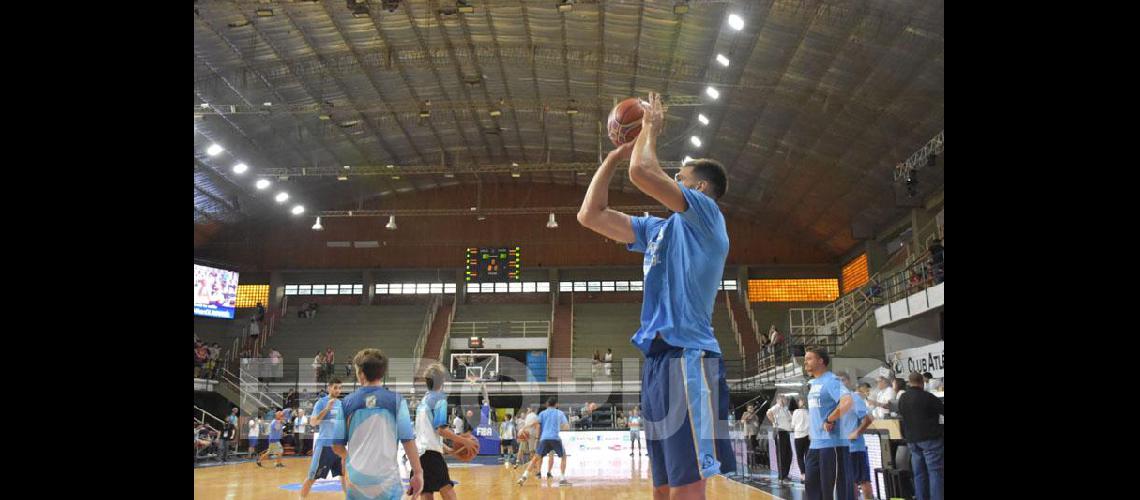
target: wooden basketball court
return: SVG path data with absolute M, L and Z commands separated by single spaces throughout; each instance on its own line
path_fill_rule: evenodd
M 515 483 L 522 469 L 515 470 L 496 465 L 449 464 L 452 479 L 459 483 L 455 488 L 459 498 L 486 500 L 495 499 L 623 500 L 652 498 L 648 458 L 614 457 L 604 461 L 579 459 L 579 464 L 570 456 L 566 476 L 573 484 L 566 487 L 557 487 L 557 459 L 554 479 L 532 477 L 521 487 Z M 294 499 L 300 497 L 297 490 L 284 489 L 283 486 L 302 482 L 309 466 L 309 457 L 284 459 L 285 468 L 275 469 L 267 460 L 265 468 L 258 468 L 253 462 L 194 469 L 194 498 L 212 500 Z M 711 499 L 723 498 L 765 500 L 778 498 L 760 490 L 717 475 L 708 482 L 707 497 Z M 312 491 L 308 498 L 344 498 L 342 493 Z

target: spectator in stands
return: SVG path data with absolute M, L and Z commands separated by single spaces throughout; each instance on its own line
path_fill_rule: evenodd
M 612 364 L 613 356 L 612 349 L 608 348 L 604 358 L 604 364 L 605 374 L 607 377 L 611 376 L 612 368 Z
M 783 337 L 781 333 L 772 325 L 769 336 L 769 348 L 774 356 L 778 351 L 779 346 L 783 341 Z
M 314 302 L 308 304 L 308 309 L 306 315 L 307 318 L 314 318 L 316 313 L 318 309 L 318 304 Z
M 778 397 L 766 414 L 775 431 L 778 462 L 778 480 L 782 483 L 788 483 L 788 477 L 791 461 L 791 438 L 790 434 L 792 430 L 791 415 L 785 406 L 784 397 Z
M 206 448 L 205 453 L 218 452 L 220 445 L 221 432 L 204 423 L 200 423 L 197 429 L 199 441 L 204 441 L 206 445 L 202 448 Z
M 746 438 L 749 466 L 755 465 L 756 452 L 759 446 L 757 436 L 760 425 L 757 408 L 754 404 L 748 404 L 740 420 L 743 426 L 743 431 Z
M 230 421 L 227 421 L 224 426 L 221 434 L 220 447 L 221 445 L 220 460 L 223 463 L 227 461 L 231 446 L 236 447 L 235 442 L 237 430 L 236 425 Z
M 622 429 L 626 428 L 626 419 L 623 413 L 619 410 L 616 417 L 615 422 L 615 429 Z
M 208 350 L 205 344 L 198 342 L 195 346 L 194 352 L 195 356 L 194 360 L 195 362 L 194 378 L 198 378 L 202 376 L 207 362 L 209 358 Z
M 334 361 L 335 357 L 333 348 L 331 346 L 326 349 L 324 359 L 326 376 L 330 377 L 334 376 Z
M 873 396 L 866 401 L 868 405 L 874 408 L 872 412 L 874 419 L 880 419 L 887 418 L 890 413 L 890 403 L 895 400 L 895 390 L 887 384 L 889 384 L 887 377 L 879 377 L 877 382 L 878 390 Z
M 923 389 L 924 380 L 922 375 L 913 371 L 909 376 L 909 387 L 899 399 L 898 408 L 903 420 L 902 430 L 910 451 L 912 469 L 914 477 L 916 500 L 942 500 L 944 496 L 943 475 L 943 460 L 944 448 L 943 427 L 939 420 L 944 410 L 943 402 Z
M 766 355 L 769 342 L 770 332 L 776 327 L 772 324 L 768 333 L 764 333 L 757 331 L 755 335 L 757 344 L 760 348 L 760 352 L 762 355 Z
M 250 322 L 248 326 L 248 334 L 251 340 L 255 341 L 259 338 L 260 330 L 260 326 L 256 319 L 251 317 Z
M 908 295 L 915 293 L 921 289 L 923 280 L 922 272 L 922 266 L 919 265 L 912 268 L 910 274 L 907 290 Z
M 324 375 L 323 371 L 324 365 L 324 357 L 322 352 L 318 351 L 316 355 L 313 360 L 312 367 L 314 371 L 314 375 L 315 379 L 319 382 L 324 382 Z
M 810 445 L 809 428 L 810 417 L 806 407 L 801 407 L 795 398 L 789 398 L 788 408 L 791 413 L 792 419 L 793 435 L 795 451 L 802 482 L 806 470 L 805 463 L 805 458 Z
M 593 356 L 591 368 L 592 370 L 592 376 L 595 377 L 599 374 L 600 370 L 601 362 L 601 355 L 599 350 L 595 350 Z
M 280 364 L 282 357 L 280 353 L 273 348 L 270 348 L 269 356 L 271 363 L 275 365 Z
M 878 283 L 877 278 L 872 278 L 865 290 L 860 290 L 866 300 L 873 303 L 877 303 L 882 294 L 882 286 Z
M 298 408 L 298 394 L 294 388 L 290 388 L 284 399 L 284 403 L 286 408 Z
M 306 301 L 304 304 L 303 302 L 297 312 L 297 317 L 300 318 L 306 318 L 309 305 Z
M 944 249 L 940 239 L 936 238 L 929 244 L 929 251 L 931 255 L 933 280 L 935 285 L 943 282 L 944 260 Z
M 258 323 L 264 321 L 266 310 L 261 302 L 257 302 L 256 309 L 255 318 Z

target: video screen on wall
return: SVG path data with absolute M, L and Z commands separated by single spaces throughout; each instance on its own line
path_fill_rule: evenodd
M 234 318 L 239 276 L 238 272 L 215 268 L 194 264 L 194 315 L 207 317 L 233 319 Z

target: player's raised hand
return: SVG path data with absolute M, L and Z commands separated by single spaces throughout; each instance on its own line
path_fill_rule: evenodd
M 613 160 L 627 160 L 631 158 L 632 153 L 635 142 L 627 142 L 608 153 L 608 157 Z
M 663 126 L 666 109 L 661 101 L 660 94 L 654 92 L 650 92 L 647 101 L 640 101 L 644 112 L 642 122 L 642 129 L 650 128 L 654 134 L 659 134 Z

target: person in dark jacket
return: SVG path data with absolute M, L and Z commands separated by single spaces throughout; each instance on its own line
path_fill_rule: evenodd
M 925 379 L 921 373 L 913 372 L 908 377 L 909 386 L 898 402 L 898 410 L 901 415 L 903 435 L 909 447 L 915 486 L 916 500 L 943 500 L 944 496 L 943 470 L 944 444 L 943 425 L 939 422 L 944 410 L 943 402 L 923 388 Z

